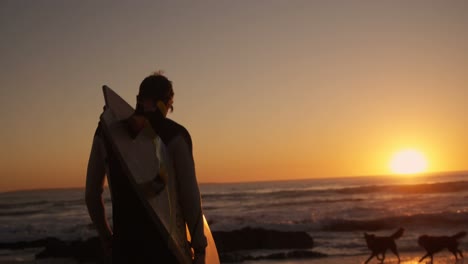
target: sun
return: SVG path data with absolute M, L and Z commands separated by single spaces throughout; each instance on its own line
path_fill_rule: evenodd
M 426 171 L 428 166 L 428 162 L 424 155 L 420 152 L 416 150 L 410 149 L 405 149 L 395 153 L 390 162 L 390 168 L 393 173 L 398 174 L 413 174 L 422 173 Z

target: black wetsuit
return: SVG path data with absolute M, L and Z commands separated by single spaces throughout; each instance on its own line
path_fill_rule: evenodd
M 128 178 L 124 173 L 119 161 L 115 155 L 111 146 L 99 124 L 94 139 L 99 140 L 103 143 L 105 151 L 105 160 L 108 170 L 108 179 L 112 200 L 113 221 L 112 258 L 113 263 L 178 263 L 175 258 L 167 247 L 167 240 L 160 233 L 147 212 Z M 194 172 L 191 137 L 184 127 L 171 120 L 165 118 L 160 112 L 144 113 L 151 125 L 170 151 L 171 145 L 183 146 L 174 148 L 183 148 L 184 159 L 190 161 L 189 167 L 193 166 L 188 171 L 193 170 L 193 173 L 181 173 L 177 180 L 179 192 L 183 193 L 180 200 L 181 206 L 192 236 L 192 243 L 201 248 L 206 247 L 206 239 L 203 233 L 202 215 L 200 201 L 200 195 Z M 179 155 L 177 149 L 172 151 L 175 156 Z M 187 177 L 182 174 L 189 174 Z

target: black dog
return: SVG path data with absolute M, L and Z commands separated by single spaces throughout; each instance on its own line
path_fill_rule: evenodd
M 459 246 L 458 240 L 466 236 L 467 232 L 460 232 L 452 236 L 432 236 L 424 235 L 420 236 L 418 240 L 418 244 L 426 250 L 427 254 L 422 257 L 419 261 L 420 262 L 427 257 L 431 257 L 431 264 L 433 261 L 433 254 L 441 251 L 446 248 L 455 256 L 456 260 L 458 260 L 457 253 L 463 258 L 462 252 L 458 248 L 458 244 Z
M 367 263 L 375 256 L 379 261 L 383 262 L 385 258 L 386 249 L 390 249 L 398 258 L 399 263 L 400 259 L 395 242 L 395 240 L 401 237 L 404 233 L 404 229 L 400 227 L 393 235 L 386 237 L 378 237 L 372 234 L 364 234 L 368 248 L 370 249 L 372 253 L 370 257 L 364 262 Z M 379 254 L 382 254 L 382 258 L 379 258 Z

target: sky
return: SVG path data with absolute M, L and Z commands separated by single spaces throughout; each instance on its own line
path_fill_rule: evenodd
M 468 1 L 372 1 L 358 0 L 344 1 L 280 0 L 224 1 L 121 1 L 1 0 L 0 5 L 0 119 L 2 123 L 0 154 L 0 191 L 41 188 L 84 187 L 87 163 L 94 131 L 104 104 L 101 87 L 106 83 L 134 106 L 139 83 L 153 71 L 162 70 L 173 81 L 175 93 L 175 111 L 167 116 L 186 127 L 192 135 L 198 182 L 231 182 L 389 174 L 390 159 L 395 152 L 409 148 L 419 150 L 427 159 L 429 172 L 467 170 L 468 166 L 468 117 L 466 113 L 468 97 Z

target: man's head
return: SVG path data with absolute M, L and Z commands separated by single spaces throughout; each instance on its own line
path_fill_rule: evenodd
M 137 96 L 137 112 L 141 112 L 156 111 L 158 108 L 165 116 L 169 109 L 173 112 L 173 98 L 174 94 L 171 81 L 161 73 L 157 72 L 145 78 L 140 85 L 139 89 L 139 93 Z

